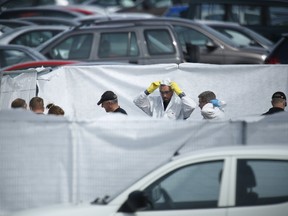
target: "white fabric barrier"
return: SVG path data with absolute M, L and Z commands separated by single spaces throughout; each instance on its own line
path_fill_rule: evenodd
M 287 146 L 288 112 L 283 113 L 280 119 L 261 120 L 248 122 L 244 121 L 181 121 L 159 120 L 148 118 L 135 118 L 120 114 L 110 115 L 105 117 L 83 121 L 71 121 L 63 117 L 47 115 L 38 115 L 29 111 L 19 110 L 2 110 L 0 114 L 0 177 L 1 181 L 0 188 L 0 215 L 5 215 L 10 212 L 60 203 L 73 202 L 91 202 L 97 197 L 116 194 L 149 171 L 171 158 L 176 152 L 180 154 L 205 148 L 229 145 L 282 144 Z M 274 114 L 274 118 L 281 114 Z
M 234 126 L 228 122 L 221 122 L 209 123 L 204 121 L 196 122 L 161 120 L 157 120 L 145 117 L 135 119 L 129 116 L 117 114 L 87 121 L 69 121 L 64 117 L 45 115 L 38 115 L 29 111 L 19 110 L 2 110 L 0 114 L 0 135 L 1 139 L 0 146 L 0 177 L 1 181 L 0 188 L 1 193 L 0 200 L 0 215 L 4 215 L 9 212 L 59 203 L 84 201 L 91 202 L 97 197 L 115 194 L 129 185 L 137 179 L 167 160 L 178 150 L 180 154 L 187 151 L 202 149 L 213 146 L 230 145 L 237 145 L 241 144 L 241 138 Z M 236 128 L 242 126 L 236 123 Z M 205 133 L 212 133 L 210 137 Z
M 91 201 L 98 197 L 115 194 L 158 165 L 166 161 L 179 149 L 180 154 L 185 152 L 214 146 L 227 145 L 241 145 L 281 143 L 287 146 L 288 130 L 287 112 L 264 118 L 259 115 L 270 108 L 271 95 L 278 90 L 287 93 L 287 66 L 224 66 L 192 64 L 183 64 L 179 66 L 172 65 L 133 66 L 121 65 L 117 66 L 77 67 L 67 66 L 46 74 L 38 74 L 39 96 L 43 97 L 46 103 L 52 102 L 63 107 L 67 117 L 38 115 L 22 110 L 4 110 L 0 110 L 0 194 L 0 215 L 4 215 L 9 212 L 27 208 L 38 207 L 57 203 Z M 215 91 L 219 98 L 227 101 L 226 114 L 233 120 L 219 121 L 202 121 L 198 107 L 193 113 L 188 121 L 172 121 L 160 119 L 153 119 L 147 116 L 132 103 L 133 98 L 153 81 L 162 79 L 168 77 L 174 79 L 184 91 L 198 101 L 197 97 L 202 91 L 209 90 Z M 120 105 L 128 112 L 128 116 L 117 114 L 107 114 L 97 103 L 105 90 L 113 90 L 118 95 Z M 2 81 L 1 91 L 5 90 L 7 83 Z M 9 101 L 9 97 L 4 97 Z
M 66 115 L 69 119 L 87 119 L 106 115 L 105 110 L 96 104 L 105 90 L 113 90 L 118 96 L 120 105 L 132 116 L 146 116 L 143 112 L 133 104 L 133 100 L 139 93 L 143 91 L 154 81 L 169 78 L 176 81 L 185 93 L 198 102 L 198 96 L 202 91 L 211 90 L 215 92 L 218 98 L 227 102 L 227 106 L 225 112 L 228 119 L 238 118 L 243 116 L 260 115 L 268 110 L 271 106 L 271 96 L 276 91 L 282 91 L 288 94 L 288 65 L 217 65 L 184 63 L 179 65 L 175 64 L 143 65 L 106 65 L 84 66 L 65 66 L 49 73 L 38 73 L 37 79 L 39 90 L 39 96 L 44 98 L 46 105 L 51 102 L 56 104 L 64 108 Z M 12 91 L 10 85 L 11 81 L 4 76 L 1 85 L 0 109 L 4 109 L 9 108 L 12 100 L 22 96 L 26 99 L 28 96 L 21 94 L 29 89 L 29 96 L 28 103 L 35 93 L 35 85 L 36 79 L 27 78 L 23 79 L 24 75 L 19 75 L 14 82 Z M 202 119 L 198 106 L 188 120 Z M 152 94 L 159 94 L 158 89 Z M 3 92 L 9 93 L 4 96 Z
M 240 116 L 260 115 L 268 110 L 271 106 L 271 96 L 276 91 L 282 91 L 288 94 L 288 66 L 284 65 L 222 65 L 190 64 L 189 63 L 177 65 L 173 64 L 163 65 L 114 65 L 92 66 L 66 66 L 51 73 L 39 76 L 38 81 L 40 90 L 39 95 L 45 99 L 46 103 L 52 102 L 63 107 L 69 118 L 88 118 L 106 115 L 105 110 L 96 104 L 105 90 L 113 90 L 118 95 L 120 106 L 126 110 L 129 116 L 146 116 L 143 112 L 133 104 L 133 100 L 138 94 L 146 89 L 152 81 L 161 80 L 168 77 L 176 81 L 185 93 L 190 96 L 198 103 L 198 95 L 202 92 L 208 90 L 214 91 L 219 99 L 226 101 L 228 105 L 225 109 L 226 116 L 230 119 L 237 118 Z M 198 106 L 188 120 L 202 119 Z M 152 94 L 160 94 L 158 90 Z
M 31 71 L 27 71 L 27 73 L 23 73 L 19 74 L 11 73 L 13 75 L 9 76 L 2 76 L 2 74 L 1 73 L 0 94 L 0 109 L 7 109 L 11 107 L 11 104 L 13 100 L 17 98 L 21 98 L 28 102 L 31 98 L 35 96 L 36 90 L 36 85 L 37 73 L 36 71 L 32 72 Z

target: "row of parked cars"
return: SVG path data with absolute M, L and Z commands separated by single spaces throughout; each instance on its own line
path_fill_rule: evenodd
M 266 58 L 274 46 L 273 42 L 255 32 L 236 23 L 218 22 L 154 16 L 149 14 L 139 14 L 135 13 L 127 14 L 117 13 L 113 14 L 83 15 L 83 12 L 72 12 L 81 15 L 72 18 L 56 17 L 60 9 L 56 7 L 55 17 L 45 17 L 44 8 L 52 12 L 52 7 L 42 7 L 40 16 L 26 16 L 25 18 L 13 19 L 14 23 L 18 21 L 27 23 L 21 27 L 9 26 L 10 30 L 6 30 L 0 37 L 1 60 L 0 67 L 9 70 L 8 66 L 27 61 L 54 60 L 66 62 L 71 61 L 98 62 L 115 62 L 131 64 L 180 63 L 185 62 L 221 64 L 261 64 L 265 62 L 270 63 L 280 63 L 280 58 Z M 32 8 L 12 10 L 15 17 L 31 14 L 33 10 Z M 6 10 L 0 14 L 0 24 L 8 26 L 9 19 L 4 19 L 10 10 Z M 26 46 L 35 49 L 32 57 L 30 50 L 19 46 Z M 64 19 L 70 24 L 64 24 Z M 5 46 L 14 44 L 18 46 Z M 15 11 L 19 12 L 18 16 Z

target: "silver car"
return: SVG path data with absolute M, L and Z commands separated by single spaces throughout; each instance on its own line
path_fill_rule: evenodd
M 31 48 L 20 45 L 0 45 L 0 68 L 6 67 L 9 66 L 23 62 L 32 61 L 46 60 L 46 57 L 45 57 L 41 54 L 35 50 Z
M 70 27 L 64 26 L 52 26 L 44 25 L 46 26 L 30 25 L 32 26 L 28 26 L 16 28 L 0 36 L 0 45 L 6 45 L 13 44 L 22 45 L 30 47 L 36 47 L 55 36 L 56 35 L 61 32 L 69 28 Z

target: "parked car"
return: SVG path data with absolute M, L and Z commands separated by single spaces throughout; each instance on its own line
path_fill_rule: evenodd
M 186 3 L 190 0 L 153 0 L 138 0 L 140 1 L 136 1 L 134 6 L 130 7 L 123 7 L 116 11 L 118 12 L 124 13 L 137 12 L 144 13 L 148 13 L 159 16 L 163 16 L 167 11 L 171 7 L 173 7 L 173 5 L 177 5 Z
M 82 3 L 84 5 L 90 5 L 102 7 L 106 9 L 109 13 L 111 12 L 115 12 L 119 10 L 120 9 L 125 8 L 129 7 L 128 8 L 136 6 L 137 2 L 133 0 L 114 0 L 110 1 L 104 0 L 87 0 Z
M 259 1 L 243 0 L 190 0 L 188 8 L 180 13 L 180 17 L 190 19 L 212 20 L 225 21 L 236 22 L 255 31 L 269 39 L 274 42 L 277 42 L 280 38 L 282 34 L 287 32 L 288 24 L 288 4 L 287 0 L 263 0 Z
M 44 0 L 46 1 L 40 0 L 27 1 L 23 0 L 22 1 L 16 0 L 2 0 L 0 3 L 0 11 L 2 11 L 8 9 L 13 9 L 21 7 L 31 7 L 49 5 L 63 5 L 63 6 L 71 4 L 76 4 L 81 2 L 85 0 Z
M 11 71 L 20 70 L 24 70 L 32 68 L 45 67 L 45 68 L 48 67 L 52 69 L 53 69 L 60 66 L 71 64 L 75 64 L 80 63 L 79 61 L 65 60 L 44 60 L 42 61 L 31 61 L 19 63 L 14 65 L 2 68 L 2 71 Z
M 0 13 L 0 19 L 9 19 L 14 18 L 12 19 L 27 17 L 38 16 L 57 17 L 61 17 L 71 19 L 78 17 L 87 15 L 88 14 L 84 14 L 82 10 L 78 10 L 77 8 L 63 7 L 57 6 L 59 7 L 53 6 L 41 6 L 37 7 L 25 7 L 21 8 L 9 9 L 5 10 Z M 89 14 L 93 14 L 92 12 Z
M 64 26 L 47 26 L 49 25 L 41 26 L 37 26 L 39 25 L 33 26 L 29 26 L 16 28 L 4 34 L 0 37 L 0 44 L 2 45 L 15 44 L 22 45 L 30 47 L 36 47 L 65 30 L 69 28 L 70 27 Z
M 284 34 L 283 34 L 281 39 L 276 43 L 272 50 L 267 57 L 265 61 L 265 64 L 288 64 L 288 57 L 287 53 L 288 47 L 288 33 Z
M 216 21 L 200 20 L 197 22 L 200 22 L 209 26 L 223 34 L 241 46 L 246 47 L 248 46 L 261 47 L 266 49 L 270 51 L 274 44 L 275 43 L 254 31 L 237 23 L 228 22 Z
M 34 23 L 27 21 L 15 19 L 11 20 L 13 19 L 0 19 L 0 24 L 5 25 L 11 28 L 16 28 L 24 26 L 35 25 Z
M 139 18 L 134 20 L 126 18 L 100 22 L 95 25 L 105 25 L 115 23 L 140 23 L 164 25 L 172 25 L 175 32 L 176 32 L 185 56 L 186 61 L 191 62 L 218 64 L 263 64 L 268 52 L 266 49 L 259 47 L 243 47 L 234 42 L 222 34 L 208 26 L 199 22 L 186 19 L 167 17 L 154 17 L 142 19 Z
M 11 215 L 14 216 L 64 216 L 68 215 L 73 216 L 79 215 L 84 216 L 107 216 L 112 215 L 119 216 L 123 215 L 152 216 L 160 216 L 164 215 L 175 216 L 234 216 L 238 215 L 253 216 L 257 215 L 266 216 L 286 216 L 288 211 L 288 150 L 287 146 L 269 145 L 264 146 L 238 146 L 222 147 L 198 150 L 178 156 L 174 157 L 169 161 L 142 178 L 118 194 L 95 199 L 92 203 L 61 204 L 56 206 L 44 207 L 38 209 L 26 210 Z
M 83 17 L 77 18 L 74 20 L 83 25 L 85 24 L 90 25 L 94 23 L 95 24 L 97 24 L 97 22 L 108 21 L 112 20 L 125 19 L 135 19 L 139 18 L 140 19 L 156 17 L 155 15 L 144 13 L 134 13 L 130 12 L 132 13 L 108 13 L 104 15 L 91 15 Z
M 2 35 L 8 32 L 12 31 L 12 28 L 9 27 L 5 25 L 0 24 L 0 38 L 1 36 Z
M 0 68 L 1 68 L 17 64 L 18 63 L 30 61 L 46 60 L 47 58 L 40 53 L 36 51 L 37 50 L 25 46 L 19 45 L 0 45 Z
M 178 63 L 184 62 L 183 53 L 180 46 L 177 46 L 179 43 L 172 27 L 167 24 L 154 24 L 150 22 L 149 24 L 141 23 L 134 23 L 110 24 L 91 26 L 80 26 L 59 34 L 36 49 L 39 51 L 49 59 L 70 60 L 93 61 L 99 61 L 120 62 L 138 64 Z
M 16 20 L 26 21 L 31 22 L 37 25 L 52 25 L 69 26 L 76 26 L 81 24 L 73 19 L 69 19 L 60 17 L 56 17 L 38 16 L 34 16 L 36 17 L 31 17 L 19 18 Z

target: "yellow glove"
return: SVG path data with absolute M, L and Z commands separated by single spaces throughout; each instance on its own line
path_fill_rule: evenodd
M 170 86 L 171 88 L 178 96 L 182 93 L 184 92 L 181 90 L 176 82 L 172 81 L 171 83 L 170 81 Z
M 158 88 L 159 88 L 159 87 L 161 83 L 161 81 L 154 81 L 156 82 L 152 82 L 150 86 L 145 90 L 150 94 Z

